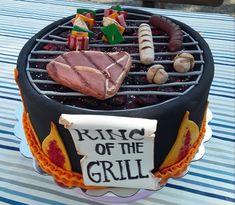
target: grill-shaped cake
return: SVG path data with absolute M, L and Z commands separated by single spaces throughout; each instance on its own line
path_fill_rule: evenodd
M 205 132 L 206 113 L 208 102 L 208 95 L 213 76 L 214 68 L 212 55 L 207 44 L 199 34 L 190 27 L 178 21 L 160 16 L 154 16 L 150 13 L 133 9 L 125 9 L 125 29 L 122 36 L 114 36 L 115 38 L 102 37 L 106 31 L 102 24 L 104 15 L 107 11 L 97 10 L 94 18 L 97 24 L 91 29 L 94 35 L 89 37 L 88 51 L 70 51 L 67 40 L 73 26 L 71 21 L 74 16 L 62 19 L 46 27 L 29 40 L 22 50 L 19 56 L 15 76 L 20 89 L 24 105 L 23 122 L 27 139 L 32 152 L 40 167 L 49 174 L 54 176 L 55 180 L 65 186 L 71 187 L 76 186 L 88 189 L 96 187 L 106 186 L 104 182 L 122 181 L 148 177 L 142 172 L 141 163 L 137 158 L 133 164 L 131 161 L 136 152 L 142 153 L 145 145 L 129 140 L 121 126 L 129 127 L 137 119 L 143 119 L 137 128 L 127 133 L 131 140 L 140 140 L 144 137 L 138 138 L 132 136 L 142 136 L 142 122 L 148 124 L 156 121 L 152 143 L 152 148 L 149 152 L 149 157 L 142 159 L 144 161 L 152 160 L 153 167 L 149 171 L 153 177 L 164 183 L 168 178 L 180 176 L 185 170 L 197 151 Z M 89 164 L 90 170 L 82 167 L 84 154 L 80 146 L 85 140 L 89 138 L 91 147 L 85 144 L 86 152 L 93 152 L 93 142 L 97 144 L 94 148 L 99 155 L 104 155 L 104 160 Z M 120 148 L 124 158 L 122 163 L 117 151 L 110 151 L 115 137 L 126 142 L 131 142 L 133 146 L 127 145 L 130 149 L 137 148 L 128 153 L 124 145 Z M 110 164 L 105 157 L 106 153 L 112 157 L 121 171 L 119 175 L 111 168 L 116 166 Z M 94 65 L 108 61 L 107 58 L 114 70 L 107 71 L 107 66 L 94 69 Z M 85 116 L 89 118 L 81 131 L 74 125 Z M 113 124 L 121 116 L 119 125 L 117 129 L 119 133 L 110 131 L 112 127 L 112 118 L 108 117 L 114 117 Z M 96 135 L 89 133 L 89 123 L 92 130 L 95 123 L 94 118 L 102 129 L 96 129 Z M 117 61 L 125 55 L 132 59 L 122 64 Z M 190 62 L 190 66 L 186 73 L 179 65 Z M 156 67 L 152 74 L 148 77 L 147 73 L 151 66 Z M 156 79 L 156 73 L 166 77 L 164 81 Z M 76 132 L 78 141 L 76 144 L 71 126 Z M 106 141 L 103 130 L 108 133 L 110 141 Z M 93 184 L 86 183 L 85 177 L 90 178 Z M 85 64 L 83 58 L 84 52 L 88 56 Z M 131 174 L 131 170 L 138 170 L 138 173 Z M 140 185 L 139 189 L 149 187 Z M 74 120 L 73 116 L 78 116 L 78 120 Z M 72 59 L 73 63 L 67 63 Z M 127 63 L 129 67 L 125 69 Z M 110 63 L 114 60 L 114 64 Z M 107 186 L 111 186 L 108 182 Z

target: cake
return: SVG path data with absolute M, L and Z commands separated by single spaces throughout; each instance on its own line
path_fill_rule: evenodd
M 66 187 L 79 187 L 84 189 L 110 187 L 129 187 L 155 189 L 157 183 L 164 184 L 169 178 L 181 176 L 198 150 L 205 133 L 206 114 L 208 103 L 208 95 L 213 76 L 214 68 L 212 55 L 207 44 L 199 34 L 190 27 L 181 22 L 158 15 L 135 9 L 129 9 L 122 10 L 119 6 L 114 8 L 89 12 L 78 8 L 79 17 L 74 20 L 74 15 L 55 22 L 43 29 L 28 41 L 20 53 L 15 71 L 15 79 L 19 87 L 24 106 L 23 123 L 26 137 L 33 156 L 42 170 L 53 176 L 57 183 Z M 77 52 L 72 50 L 70 34 L 73 24 L 79 25 L 76 31 L 88 32 L 82 38 L 85 43 L 76 45 Z M 100 62 L 110 61 L 110 66 L 115 66 L 114 72 L 108 72 L 104 69 L 100 69 L 96 62 L 90 65 L 91 61 L 96 61 L 101 58 Z M 66 65 L 65 58 L 76 59 L 76 65 Z M 119 60 L 125 55 L 132 60 L 120 65 Z M 92 57 L 85 64 L 80 60 L 84 54 Z M 114 13 L 118 13 L 115 22 L 108 17 Z M 61 79 L 68 74 L 72 76 L 70 81 Z M 78 80 L 82 76 L 86 78 L 86 83 Z M 60 74 L 61 69 L 68 69 L 64 74 Z M 185 66 L 189 62 L 190 67 L 184 71 Z M 106 87 L 106 82 L 115 86 Z M 86 74 L 92 70 L 94 75 Z M 104 15 L 108 18 L 102 22 Z M 92 58 L 99 53 L 100 57 Z M 118 68 L 124 67 L 119 73 Z M 100 81 L 96 83 L 98 76 Z M 86 25 L 82 24 L 84 19 Z M 148 69 L 150 73 L 146 76 Z

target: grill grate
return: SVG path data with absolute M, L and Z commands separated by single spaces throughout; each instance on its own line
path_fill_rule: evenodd
M 203 56 L 203 52 L 200 48 L 199 43 L 191 36 L 187 32 L 183 30 L 183 48 L 182 52 L 186 52 L 194 55 L 195 59 L 195 66 L 194 70 L 187 73 L 177 73 L 172 69 L 173 59 L 178 52 L 168 52 L 166 48 L 168 44 L 167 42 L 169 38 L 166 34 L 153 35 L 155 51 L 155 63 L 160 64 L 164 64 L 169 75 L 169 82 L 162 85 L 148 84 L 147 81 L 143 83 L 124 83 L 117 94 L 117 96 L 123 95 L 134 96 L 147 95 L 168 96 L 167 100 L 172 100 L 189 92 L 199 81 L 203 72 L 203 67 L 204 63 Z M 57 96 L 78 97 L 84 97 L 84 95 L 76 91 L 73 91 L 58 84 L 47 75 L 46 64 L 59 55 L 69 51 L 66 47 L 67 43 L 66 35 L 72 28 L 70 20 L 63 24 L 59 25 L 46 34 L 41 39 L 36 39 L 36 43 L 28 57 L 27 67 L 26 70 L 28 78 L 33 86 L 37 91 L 39 93 L 53 99 Z M 140 78 L 146 76 L 147 67 L 140 64 L 138 49 L 137 36 L 132 36 L 128 34 L 124 36 L 126 42 L 117 45 L 101 44 L 102 40 L 91 40 L 89 46 L 91 50 L 98 49 L 110 49 L 111 52 L 114 46 L 114 49 L 133 48 L 134 52 L 129 52 L 133 59 L 133 67 L 126 78 L 130 79 L 133 82 L 135 78 Z M 139 24 L 149 22 L 146 20 L 136 20 L 131 17 L 126 21 L 128 25 L 127 30 L 137 30 Z M 130 16 L 149 18 L 150 16 L 131 12 L 127 14 Z M 48 50 L 43 48 L 47 45 L 55 45 L 58 49 Z M 93 29 L 100 30 L 101 21 L 97 20 L 98 25 Z M 142 66 L 140 70 L 135 70 L 135 66 Z M 60 89 L 54 89 L 53 86 L 60 86 Z M 102 16 L 102 13 L 98 13 L 97 16 Z M 174 88 L 170 90 L 166 88 Z

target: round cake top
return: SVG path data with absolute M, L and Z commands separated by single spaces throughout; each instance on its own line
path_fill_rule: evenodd
M 60 20 L 48 26 L 32 38 L 28 43 L 27 49 L 23 48 L 21 54 L 28 56 L 23 65 L 19 63 L 23 59 L 19 58 L 18 64 L 18 69 L 25 69 L 28 82 L 39 95 L 46 97 L 61 104 L 83 109 L 100 110 L 125 110 L 156 106 L 181 98 L 189 93 L 200 84 L 203 76 L 208 68 L 207 62 L 213 62 L 209 49 L 203 39 L 191 28 L 180 22 L 169 20 L 178 24 L 183 36 L 181 49 L 177 51 L 170 51 L 169 45 L 173 35 L 163 27 L 160 29 L 151 22 L 151 13 L 133 9 L 125 9 L 128 13 L 126 20 L 126 27 L 123 35 L 124 41 L 116 44 L 111 44 L 102 40 L 102 21 L 104 14 L 104 10 L 97 10 L 95 19 L 97 24 L 92 28 L 94 36 L 90 38 L 88 51 L 99 51 L 107 53 L 124 51 L 129 53 L 132 59 L 132 64 L 129 72 L 118 91 L 113 97 L 103 100 L 96 99 L 85 95 L 60 84 L 51 79 L 47 72 L 46 68 L 47 64 L 60 55 L 70 52 L 67 43 L 67 36 L 71 33 L 73 16 Z M 140 55 L 138 37 L 138 29 L 141 24 L 151 24 L 151 28 L 154 50 L 154 62 L 147 66 L 141 62 Z M 147 76 L 147 72 L 151 66 L 158 64 L 162 65 L 165 71 L 162 75 L 167 75 L 165 82 L 158 84 L 153 83 L 158 80 L 156 80 L 151 83 Z M 184 58 L 186 54 L 191 54 L 195 65 L 186 72 L 176 71 L 175 61 L 179 61 L 179 57 Z

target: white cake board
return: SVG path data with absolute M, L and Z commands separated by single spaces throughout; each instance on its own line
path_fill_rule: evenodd
M 151 195 L 157 191 L 153 190 L 127 188 L 111 188 L 101 189 L 87 190 L 83 190 L 79 188 L 74 188 L 75 194 L 78 194 L 90 199 L 91 200 L 110 204 L 115 203 L 128 203 L 142 199 L 147 197 Z M 14 132 L 15 136 L 21 140 L 19 149 L 23 156 L 33 159 L 33 167 L 35 171 L 42 175 L 47 175 L 40 167 L 37 162 L 33 157 L 28 146 L 24 132 L 22 121 L 23 109 L 23 104 L 17 107 L 15 115 L 18 120 L 14 128 Z M 205 148 L 204 143 L 210 140 L 212 136 L 212 130 L 208 124 L 212 119 L 212 113 L 209 108 L 207 111 L 207 117 L 206 132 L 202 142 L 195 156 L 192 161 L 196 161 L 202 158 L 205 153 Z M 182 177 L 187 174 L 189 169 L 189 165 L 186 171 L 181 174 L 178 178 Z M 158 189 L 158 190 L 165 186 L 158 184 Z

